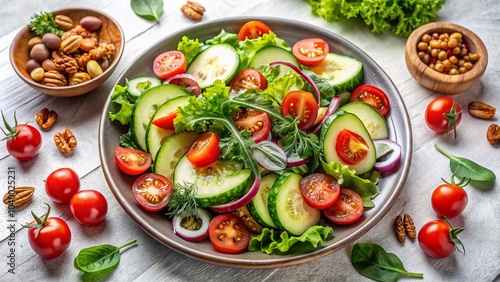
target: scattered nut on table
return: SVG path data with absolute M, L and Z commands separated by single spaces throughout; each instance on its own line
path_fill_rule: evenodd
M 65 128 L 62 132 L 58 132 L 54 134 L 54 141 L 58 149 L 62 152 L 68 152 L 73 151 L 76 149 L 77 143 L 76 137 L 74 135 L 69 129 Z
M 48 129 L 53 126 L 53 124 L 57 121 L 58 117 L 57 113 L 54 111 L 47 108 L 42 108 L 36 115 L 35 119 L 38 125 L 43 129 Z
M 500 144 L 500 125 L 495 124 L 491 124 L 488 128 L 487 133 L 487 139 L 491 145 L 496 145 Z
M 402 215 L 398 215 L 395 220 L 394 230 L 395 230 L 397 238 L 400 243 L 404 243 L 406 238 L 405 229 L 403 224 L 403 220 L 401 216 Z
M 492 106 L 482 102 L 478 101 L 473 101 L 468 104 L 468 110 L 471 115 L 477 118 L 484 119 L 491 119 L 495 116 L 496 110 L 496 108 Z
M 189 18 L 190 19 L 198 21 L 202 19 L 203 15 L 204 15 L 205 9 L 202 5 L 196 2 L 192 1 L 187 1 L 181 8 L 181 10 L 185 16 Z
M 4 204 L 17 207 L 22 205 L 29 201 L 32 196 L 33 196 L 35 189 L 34 187 L 23 186 L 19 186 L 12 191 L 14 192 L 9 192 L 4 195 L 3 200 Z
M 410 239 L 415 239 L 416 237 L 416 229 L 413 221 L 409 214 L 405 214 L 404 217 L 404 226 L 406 233 Z

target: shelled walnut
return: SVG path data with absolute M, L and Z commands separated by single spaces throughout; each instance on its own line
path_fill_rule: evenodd
M 187 1 L 181 8 L 181 10 L 185 16 L 189 18 L 190 19 L 198 21 L 202 19 L 203 15 L 204 15 L 205 9 L 202 5 L 196 2 L 192 1 Z
M 40 127 L 44 129 L 48 129 L 53 126 L 53 124 L 57 121 L 58 117 L 57 113 L 54 111 L 47 108 L 42 108 L 36 115 L 35 119 L 37 123 Z
M 76 137 L 74 135 L 69 129 L 65 128 L 62 132 L 58 132 L 54 134 L 54 141 L 58 149 L 62 152 L 68 152 L 73 151 L 76 149 L 77 143 Z

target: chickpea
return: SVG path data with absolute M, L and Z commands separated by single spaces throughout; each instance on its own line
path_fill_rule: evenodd
M 452 53 L 455 55 L 459 55 L 461 51 L 460 47 L 455 47 L 454 49 L 453 47 Z
M 449 39 L 447 44 L 448 48 L 451 48 L 452 49 L 458 46 L 458 41 L 454 38 L 450 38 L 452 39 Z
M 460 75 L 461 74 L 465 73 L 468 71 L 463 67 L 459 67 L 458 71 Z
M 464 64 L 464 67 L 468 72 L 471 68 L 472 70 L 473 64 L 471 62 L 467 62 Z
M 451 34 L 450 37 L 451 38 L 456 39 L 458 41 L 462 41 L 462 34 L 458 32 L 455 32 Z
M 445 41 L 441 41 L 440 44 L 440 49 L 447 50 L 448 48 L 448 43 Z
M 451 69 L 452 65 L 452 62 L 451 64 L 450 60 L 447 59 L 442 62 L 442 63 L 446 70 L 447 68 L 448 70 Z
M 439 41 L 437 40 L 431 40 L 429 44 L 431 48 L 435 49 L 439 49 L 441 46 Z
M 455 68 L 453 68 L 449 70 L 449 74 L 452 75 L 458 75 L 459 73 L 459 71 Z
M 442 50 L 442 51 L 439 52 L 437 58 L 440 60 L 445 60 L 447 57 L 447 52 Z
M 468 50 L 466 48 L 462 48 L 460 54 L 462 56 L 464 56 L 468 54 Z
M 471 53 L 470 52 L 469 57 L 472 62 L 476 62 L 479 58 L 479 55 L 475 53 Z
M 434 68 L 435 70 L 439 72 L 443 72 L 444 71 L 444 67 L 443 64 L 436 64 Z
M 426 54 L 427 53 L 423 51 L 419 51 L 421 52 L 418 52 L 418 57 L 421 59 L 423 59 Z
M 431 52 L 431 56 L 433 57 L 437 57 L 439 52 L 439 50 L 437 49 L 432 49 Z
M 439 39 L 439 33 L 436 32 L 431 35 L 432 39 L 437 39 L 435 40 Z
M 432 37 L 428 34 L 424 34 L 422 37 L 421 41 L 428 43 L 431 41 Z
M 418 43 L 417 48 L 418 50 L 425 51 L 428 49 L 428 44 L 425 42 L 422 41 Z
M 448 58 L 451 64 L 456 65 L 458 62 L 458 60 L 456 56 L 451 56 Z
M 463 55 L 463 59 L 466 61 L 464 62 L 470 62 L 471 61 L 469 55 L 465 55 L 464 57 Z
M 443 41 L 447 40 L 449 38 L 449 34 L 447 33 L 443 33 L 439 35 L 439 39 Z
M 426 64 L 429 64 L 430 58 L 431 56 L 429 54 L 425 54 L 423 58 L 422 57 L 422 61 Z
M 465 60 L 461 59 L 460 58 L 457 64 L 459 67 L 463 67 L 465 63 Z

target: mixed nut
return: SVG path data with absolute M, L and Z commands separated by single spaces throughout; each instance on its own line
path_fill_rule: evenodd
M 64 31 L 60 37 L 54 33 L 46 33 L 42 36 L 37 36 L 30 39 L 28 45 L 31 60 L 26 63 L 26 70 L 34 81 L 39 82 L 47 86 L 57 87 L 80 84 L 98 76 L 104 72 L 109 66 L 116 49 L 113 43 L 100 42 L 98 32 L 102 25 L 102 21 L 98 17 L 90 16 L 83 17 L 76 25 L 72 19 L 64 15 L 56 15 L 55 21 L 60 29 Z

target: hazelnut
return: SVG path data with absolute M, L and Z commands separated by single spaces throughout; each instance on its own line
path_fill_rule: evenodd
M 35 69 L 39 67 L 41 67 L 40 63 L 33 59 L 30 59 L 26 64 L 26 70 L 29 74 L 30 73 Z
M 30 57 L 35 60 L 39 62 L 41 62 L 46 59 L 48 59 L 50 55 L 50 51 L 46 45 L 42 44 L 37 44 L 31 49 L 30 53 Z
M 80 20 L 80 25 L 84 28 L 90 31 L 94 31 L 98 30 L 101 26 L 102 25 L 102 21 L 98 18 L 94 16 L 86 16 Z
M 52 33 L 47 33 L 43 35 L 42 39 L 45 45 L 49 48 L 53 50 L 58 50 L 61 44 L 61 39 L 56 35 Z
M 50 59 L 47 59 L 42 62 L 42 67 L 45 71 L 56 70 L 57 70 L 57 68 L 54 62 Z
M 43 41 L 41 37 L 37 36 L 32 38 L 28 41 L 28 48 L 30 49 L 37 44 L 39 44 L 43 43 Z

